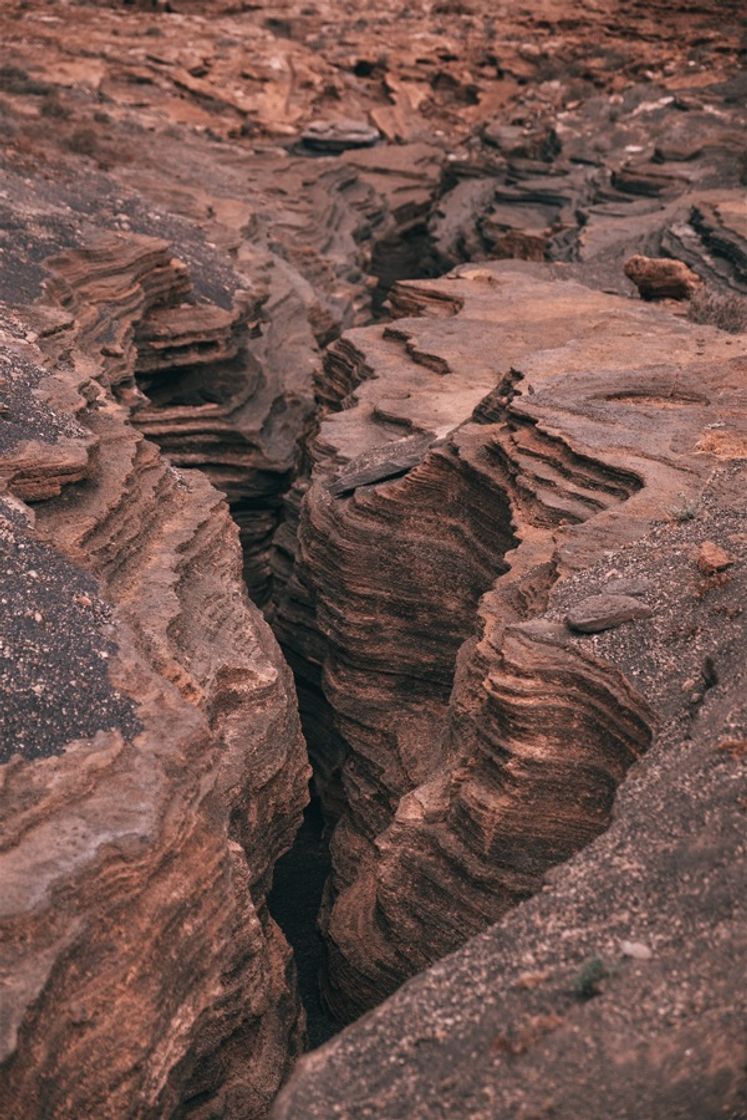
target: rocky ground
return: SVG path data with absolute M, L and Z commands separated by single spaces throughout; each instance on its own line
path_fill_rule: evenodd
M 297 1065 L 274 1108 L 275 1117 L 688 1117 L 747 1117 L 744 1022 L 745 611 L 747 415 L 747 93 L 741 4 L 540 0 L 347 4 L 7 0 L 0 12 L 0 773 L 2 777 L 0 1085 L 4 1115 L 26 1118 L 265 1118 L 302 1048 L 359 1019 Z M 300 831 L 311 761 L 316 797 Z

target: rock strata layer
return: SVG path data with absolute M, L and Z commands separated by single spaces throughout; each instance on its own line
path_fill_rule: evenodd
M 316 8 L 184 2 L 146 13 L 120 4 L 83 6 L 59 0 L 46 11 L 10 2 L 0 14 L 0 36 L 6 48 L 0 76 L 3 164 L 8 176 L 0 223 L 36 262 L 59 252 L 83 285 L 81 226 L 159 238 L 179 249 L 193 286 L 180 292 L 174 276 L 169 309 L 135 323 L 136 379 L 146 398 L 136 420 L 178 466 L 199 467 L 226 493 L 240 530 L 249 592 L 262 605 L 272 598 L 273 540 L 315 411 L 313 376 L 323 347 L 343 329 L 367 321 L 397 278 L 436 274 L 464 260 L 484 256 L 592 260 L 607 285 L 627 285 L 618 266 L 624 248 L 680 258 L 705 279 L 744 289 L 744 235 L 740 223 L 740 132 L 745 122 L 730 70 L 740 39 L 719 6 L 701 5 L 696 14 L 677 5 L 634 7 L 623 19 L 609 0 L 580 15 L 501 4 L 401 6 L 393 0 L 366 14 L 335 1 Z M 30 226 L 23 220 L 24 198 L 43 165 L 47 216 Z M 82 51 L 68 41 L 72 17 Z M 704 92 L 694 99 L 682 75 Z
M 697 504 L 720 463 L 747 455 L 743 348 L 717 328 L 696 326 L 654 306 L 595 291 L 569 278 L 567 267 L 506 262 L 463 267 L 442 280 L 400 283 L 392 293 L 393 323 L 346 333 L 328 352 L 329 398 L 337 391 L 344 407 L 326 417 L 313 445 L 314 472 L 301 509 L 296 565 L 275 623 L 303 685 L 300 693 L 320 790 L 338 821 L 332 840 L 333 871 L 323 921 L 328 947 L 327 999 L 348 1020 L 541 888 L 544 873 L 608 828 L 616 788 L 662 732 L 688 721 L 690 699 L 681 682 L 701 675 L 698 646 L 674 666 L 666 652 L 675 639 L 657 623 L 656 595 L 624 559 L 658 524 L 677 524 L 679 507 Z M 654 643 L 651 666 L 609 657 L 588 638 L 576 638 L 563 622 L 567 616 L 575 630 L 619 632 L 626 648 Z M 555 606 L 580 573 L 593 573 L 591 591 L 575 590 L 564 611 Z M 716 627 L 703 639 L 708 648 L 723 636 Z
M 274 867 L 299 827 L 308 774 L 289 669 L 242 585 L 273 621 L 295 675 L 327 822 L 337 822 L 322 917 L 329 959 L 324 994 L 341 1019 L 374 1006 L 409 976 L 477 934 L 472 943 L 303 1067 L 278 1106 L 281 1116 L 598 1116 L 612 1109 L 595 1094 L 609 1085 L 621 1115 L 737 1115 L 741 1106 L 730 981 L 742 966 L 734 891 L 741 856 L 735 774 L 745 746 L 740 657 L 744 540 L 739 523 L 747 279 L 741 5 L 732 1 L 545 2 L 290 3 L 10 0 L 0 6 L 0 639 L 3 932 L 0 1095 L 12 1119 L 86 1117 L 261 1119 L 303 1042 L 292 960 L 266 905 Z M 283 869 L 273 899 L 314 871 L 299 893 L 315 909 L 327 839 L 318 835 L 307 860 Z M 276 903 L 298 936 L 300 968 L 314 915 L 286 895 Z
M 0 1082 L 4 1114 L 16 1120 L 71 1117 L 263 1116 L 300 1044 L 302 1023 L 289 948 L 265 905 L 275 862 L 291 843 L 306 799 L 307 764 L 292 680 L 269 628 L 245 594 L 238 535 L 223 498 L 200 472 L 172 468 L 132 424 L 128 404 L 140 353 L 153 354 L 171 303 L 189 287 L 187 270 L 158 239 L 119 233 L 50 261 L 45 301 L 31 306 L 0 304 L 0 358 L 5 406 L 0 422 L 0 550 L 2 554 L 1 747 L 2 1014 Z M 192 324 L 203 341 L 211 328 L 216 348 L 230 350 L 232 317 L 215 313 Z M 171 323 L 170 336 L 180 351 L 194 346 L 190 332 Z M 150 313 L 150 351 L 137 344 L 138 324 Z
M 71 59 L 64 18 L 50 10 L 42 21 L 22 7 L 0 13 L 0 33 L 8 46 L 0 77 L 0 114 L 8 141 L 0 152 L 6 193 L 0 198 L 0 251 L 18 257 L 21 276 L 4 269 L 5 298 L 33 301 L 44 278 L 42 263 L 53 257 L 50 295 L 66 309 L 94 300 L 110 305 L 111 314 L 132 306 L 120 336 L 108 338 L 105 315 L 97 342 L 108 353 L 111 380 L 141 431 L 160 445 L 174 465 L 202 469 L 227 497 L 241 536 L 245 575 L 253 600 L 263 605 L 270 598 L 272 542 L 314 413 L 314 373 L 323 347 L 344 328 L 369 320 L 378 282 L 416 267 L 445 158 L 443 148 L 421 139 L 393 147 L 346 151 L 347 141 L 332 145 L 335 154 L 315 154 L 301 142 L 302 122 L 311 123 L 317 82 L 307 87 L 298 67 L 300 104 L 284 117 L 274 93 L 264 112 L 254 116 L 251 96 L 235 98 L 188 71 L 197 68 L 190 40 L 222 57 L 232 36 L 251 36 L 267 89 L 280 79 L 273 32 L 252 32 L 253 22 L 223 13 L 223 19 L 167 13 L 147 37 L 141 14 L 75 6 L 80 35 L 88 44 L 85 56 Z M 320 137 L 348 135 L 338 120 L 316 129 Z M 230 48 L 231 66 L 247 68 L 245 52 Z M 379 132 L 367 125 L 352 140 L 369 143 Z
M 612 826 L 580 854 L 545 877 L 542 891 L 491 928 L 404 985 L 398 993 L 324 1047 L 303 1059 L 273 1112 L 277 1120 L 312 1120 L 332 1115 L 349 1120 L 431 1120 L 445 1116 L 468 1116 L 488 1120 L 553 1116 L 565 1120 L 620 1120 L 632 1116 L 695 1120 L 717 1116 L 742 1117 L 747 1112 L 744 987 L 736 981 L 747 965 L 747 915 L 744 908 L 747 721 L 744 649 L 745 553 L 731 582 L 702 581 L 693 558 L 693 545 L 714 534 L 744 547 L 743 502 L 746 474 L 743 460 L 720 464 L 702 495 L 697 522 L 660 523 L 639 539 L 568 580 L 544 623 L 548 643 L 558 643 L 552 622 L 571 601 L 604 585 L 610 571 L 645 573 L 652 579 L 654 619 L 572 641 L 577 650 L 626 675 L 664 717 L 652 746 L 618 793 Z

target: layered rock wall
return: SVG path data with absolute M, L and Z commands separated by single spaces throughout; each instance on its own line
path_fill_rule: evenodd
M 739 1103 L 727 977 L 741 961 L 730 910 L 739 846 L 730 785 L 745 726 L 728 681 L 739 682 L 741 546 L 736 508 L 744 443 L 741 342 L 745 313 L 744 78 L 732 72 L 741 47 L 738 3 L 596 5 L 471 3 L 248 5 L 237 2 L 140 5 L 10 2 L 0 12 L 0 300 L 4 353 L 0 374 L 2 790 L 5 927 L 2 1087 L 13 1116 L 262 1116 L 300 1046 L 301 1024 L 288 948 L 266 909 L 273 867 L 299 824 L 307 774 L 289 672 L 240 583 L 273 620 L 294 672 L 327 820 L 335 823 L 333 869 L 321 918 L 328 946 L 327 1000 L 343 1019 L 374 1005 L 411 975 L 496 920 L 507 923 L 432 974 L 307 1067 L 279 1107 L 287 1113 L 536 1115 L 553 1108 L 599 1117 L 598 1085 L 614 1085 L 621 1114 L 646 1104 L 655 1115 L 734 1111 Z M 688 305 L 642 308 L 624 265 L 632 252 L 653 275 L 686 274 Z M 605 839 L 616 791 L 632 765 L 643 812 Z M 559 863 L 592 842 L 555 898 L 530 901 Z M 650 999 L 645 974 L 620 967 L 662 948 Z M 537 263 L 473 266 L 438 282 L 423 278 L 487 256 Z M 675 940 L 688 933 L 688 969 L 708 983 L 679 982 Z M 596 881 L 619 910 L 608 928 L 600 920 Z M 554 977 L 549 993 L 524 970 L 535 960 Z M 615 998 L 601 1010 L 580 1008 L 607 983 Z M 706 839 L 688 866 L 687 822 Z M 659 1076 L 655 1052 L 673 1052 L 674 1077 Z M 585 1067 L 577 1038 L 595 1039 L 595 1062 Z M 661 752 L 693 744 L 680 768 Z M 538 992 L 529 1012 L 509 987 Z M 405 1076 L 369 1082 L 393 1061 Z M 646 299 L 672 293 L 662 284 L 639 288 Z M 680 793 L 670 807 L 659 776 Z
M 126 403 L 137 363 L 136 327 L 146 309 L 184 287 L 187 277 L 162 242 L 122 235 L 54 263 L 48 305 L 2 310 L 5 405 L 1 431 L 3 610 L 14 620 L 3 628 L 3 901 L 3 973 L 2 1092 L 10 1117 L 233 1115 L 263 1116 L 299 1044 L 302 1025 L 289 949 L 265 906 L 274 864 L 291 843 L 306 799 L 307 765 L 290 674 L 266 625 L 245 595 L 237 533 L 223 499 L 200 472 L 173 470 L 131 424 Z
M 745 562 L 743 525 L 744 463 L 721 461 L 693 519 L 660 524 L 638 541 L 571 578 L 550 616 L 558 619 L 578 597 L 600 590 L 616 568 L 616 579 L 651 581 L 647 600 L 655 616 L 633 634 L 625 626 L 566 644 L 603 662 L 605 675 L 622 671 L 664 716 L 659 735 L 618 792 L 612 826 L 577 856 L 544 876 L 543 890 L 486 931 L 405 984 L 394 996 L 301 1062 L 272 1114 L 280 1120 L 338 1115 L 350 1120 L 366 1117 L 427 1120 L 447 1114 L 505 1118 L 553 1115 L 565 1120 L 636 1115 L 690 1120 L 719 1115 L 742 1116 L 747 1100 L 744 1072 L 744 992 L 733 980 L 744 971 L 747 950 L 743 887 L 746 857 L 744 837 L 746 719 L 744 661 Z M 696 562 L 704 539 L 727 545 L 732 561 L 728 579 L 702 575 Z M 558 637 L 545 634 L 545 665 Z M 420 850 L 413 846 L 416 871 L 425 866 Z M 545 725 L 562 727 L 553 707 Z M 522 625 L 513 641 L 524 639 L 530 625 Z
M 277 620 L 281 637 L 298 662 L 307 662 L 303 699 L 321 793 L 340 817 L 332 841 L 333 874 L 324 921 L 329 957 L 328 999 L 340 1016 L 351 1018 L 539 888 L 546 868 L 568 857 L 607 827 L 616 789 L 630 766 L 649 748 L 661 718 L 633 677 L 577 648 L 547 612 L 553 586 L 632 542 L 703 486 L 717 461 L 706 453 L 710 433 L 742 422 L 739 402 L 740 360 L 727 334 L 585 288 L 556 267 L 508 264 L 465 267 L 441 281 L 402 283 L 393 292 L 394 324 L 349 333 L 330 351 L 331 394 L 347 391 L 342 410 L 328 415 L 314 444 L 315 470 L 301 512 L 296 568 Z M 646 336 L 646 364 L 635 364 L 630 340 Z

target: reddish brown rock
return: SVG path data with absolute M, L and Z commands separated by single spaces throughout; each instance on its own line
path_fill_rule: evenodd
M 334 1115 L 350 1120 L 431 1120 L 446 1115 L 508 1119 L 551 1112 L 562 1120 L 622 1119 L 632 1114 L 690 1120 L 719 1115 L 742 1116 L 745 1106 L 744 990 L 733 982 L 747 964 L 744 897 L 746 789 L 744 755 L 721 740 L 725 725 L 735 730 L 731 744 L 743 745 L 747 717 L 743 625 L 720 630 L 724 614 L 711 612 L 735 603 L 747 607 L 744 578 L 708 607 L 676 592 L 688 584 L 690 526 L 663 527 L 606 561 L 647 570 L 661 592 L 663 635 L 642 631 L 635 644 L 624 641 L 624 628 L 584 641 L 603 642 L 602 657 L 639 673 L 638 681 L 668 713 L 680 708 L 663 677 L 648 676 L 658 657 L 673 665 L 697 643 L 696 658 L 711 648 L 721 676 L 692 720 L 675 717 L 620 789 L 611 828 L 579 855 L 547 876 L 543 891 L 494 926 L 403 986 L 394 996 L 322 1048 L 303 1058 L 272 1114 L 279 1120 L 314 1120 Z M 709 511 L 699 531 L 713 535 L 740 517 L 738 492 L 745 484 L 744 470 L 731 467 L 707 494 Z
M 302 683 L 301 698 L 320 787 L 338 821 L 332 842 L 333 874 L 324 923 L 330 960 L 326 994 L 335 1010 L 348 1020 L 539 888 L 543 873 L 607 828 L 615 789 L 655 737 L 661 714 L 632 671 L 601 659 L 589 639 L 571 639 L 561 621 L 582 600 L 605 593 L 605 580 L 647 584 L 638 571 L 624 572 L 605 557 L 642 539 L 684 494 L 703 485 L 715 462 L 694 452 L 704 430 L 722 414 L 736 433 L 744 428 L 740 365 L 727 336 L 712 328 L 696 328 L 656 309 L 590 290 L 544 266 L 470 265 L 441 280 L 401 283 L 392 294 L 393 310 L 409 315 L 386 325 L 350 332 L 330 350 L 328 398 L 347 392 L 343 409 L 327 416 L 313 445 L 315 468 L 301 511 L 297 564 L 275 622 Z M 630 600 L 624 628 L 634 646 L 658 627 L 655 596 Z M 562 595 L 574 572 L 595 571 L 593 586 Z M 646 363 L 635 361 L 630 339 L 646 338 Z M 688 698 L 677 692 L 683 718 Z
M 14 1117 L 261 1117 L 299 1046 L 300 1021 L 288 949 L 266 910 L 271 872 L 298 824 L 307 775 L 287 668 L 241 587 L 236 533 L 213 483 L 230 501 L 251 594 L 274 615 L 298 681 L 328 816 L 339 819 L 325 921 L 332 968 L 326 987 L 335 1008 L 352 1015 L 535 891 L 549 868 L 606 829 L 616 786 L 665 725 L 683 733 L 710 706 L 724 667 L 709 643 L 716 630 L 728 650 L 738 624 L 741 552 L 731 544 L 734 586 L 709 579 L 684 614 L 663 589 L 692 585 L 693 549 L 722 540 L 731 461 L 744 455 L 739 354 L 713 327 L 742 330 L 739 294 L 747 291 L 740 80 L 728 77 L 741 43 L 723 4 L 621 6 L 602 0 L 579 15 L 566 5 L 486 3 L 267 5 L 189 0 L 137 5 L 9 2 L 0 11 L 0 292 L 6 361 L 0 369 L 0 540 L 4 553 L 0 663 L 4 748 L 19 756 L 3 764 L 6 1006 L 2 1099 Z M 411 1037 L 397 1011 L 374 1022 L 384 1049 L 339 1050 L 315 1086 L 289 1092 L 294 1109 L 468 1115 L 546 1111 L 549 1091 L 575 1116 L 605 1111 L 593 1092 L 609 1085 L 622 1110 L 677 1115 L 670 1079 L 639 1055 L 619 1062 L 619 1016 L 565 1024 L 568 1009 L 618 991 L 620 944 L 653 946 L 646 967 L 669 969 L 654 1002 L 697 1008 L 702 1032 L 647 1015 L 646 975 L 622 1007 L 630 1037 L 651 1038 L 654 1051 L 699 1054 L 681 1090 L 699 1116 L 737 1106 L 724 976 L 738 973 L 738 954 L 709 937 L 707 914 L 725 916 L 729 881 L 702 870 L 727 863 L 706 850 L 689 926 L 682 873 L 686 820 L 660 812 L 663 782 L 641 805 L 650 807 L 620 868 L 615 847 L 581 877 L 592 888 L 607 868 L 603 900 L 626 896 L 642 851 L 655 853 L 666 890 L 647 894 L 656 918 L 692 932 L 691 971 L 705 986 L 682 988 L 662 931 L 621 916 L 603 947 L 564 936 L 563 915 L 576 912 L 578 930 L 599 931 L 598 913 L 567 892 L 527 926 L 567 955 L 531 942 L 520 907 L 506 942 L 521 951 L 521 991 L 560 968 L 567 997 L 513 1010 L 505 999 L 472 1050 L 432 1049 L 487 1007 L 516 962 L 493 942 L 466 991 L 462 1020 L 427 1001 L 420 1006 L 438 1027 Z M 622 266 L 633 251 L 683 261 L 708 283 L 698 331 L 588 290 L 630 291 Z M 570 636 L 562 621 L 579 600 L 643 586 L 654 613 L 597 636 Z M 397 322 L 370 327 L 395 281 L 487 257 L 566 261 L 556 272 L 478 266 L 454 280 L 398 286 L 391 305 Z M 688 831 L 713 827 L 738 851 L 718 787 L 674 758 L 675 778 L 698 792 Z M 735 706 L 723 706 L 718 742 L 742 743 Z M 682 496 L 698 516 L 650 529 Z M 473 1062 L 475 1049 L 517 1066 L 517 1079 Z M 598 1049 L 585 1067 L 573 1045 L 588 1030 Z M 368 1089 L 368 1072 L 392 1067 L 406 1073 Z M 561 1060 L 541 1066 L 537 1052 L 558 1042 Z M 432 1052 L 456 1082 L 434 1082 Z M 578 1091 L 562 1088 L 568 1050 Z M 316 403 L 336 413 L 317 433 Z M 671 627 L 672 672 L 659 627 Z
M 135 376 L 134 326 L 142 314 L 187 278 L 160 241 L 123 237 L 76 256 L 77 274 L 57 260 L 50 294 L 71 293 L 63 313 L 41 306 L 26 311 L 0 304 L 3 367 L 9 392 L 0 431 L 2 598 L 2 877 L 2 1092 L 6 1113 L 15 1119 L 70 1116 L 133 1117 L 213 1114 L 263 1116 L 299 1044 L 301 1024 L 288 946 L 266 908 L 274 863 L 291 843 L 306 797 L 307 766 L 290 675 L 271 634 L 242 587 L 240 547 L 224 501 L 200 472 L 173 470 L 133 426 L 117 395 Z
M 702 543 L 697 552 L 696 559 L 697 566 L 703 574 L 710 575 L 724 570 L 732 565 L 734 561 L 727 551 L 713 542 L 707 540 Z
M 573 606 L 566 617 L 566 622 L 572 630 L 583 633 L 593 633 L 607 630 L 637 618 L 646 618 L 651 616 L 651 609 L 644 603 L 630 596 L 606 593 L 585 598 Z
M 690 299 L 701 283 L 699 277 L 686 265 L 679 261 L 660 258 L 656 259 L 635 255 L 625 262 L 625 274 L 637 287 L 643 299 L 651 300 L 658 299 L 670 299 L 683 300 Z
M 340 819 L 331 843 L 334 865 L 327 924 L 330 1001 L 349 1019 L 418 971 L 392 998 L 301 1062 L 274 1109 L 278 1120 L 342 1117 L 530 1116 L 551 1109 L 560 1117 L 623 1117 L 635 1111 L 690 1120 L 717 1113 L 740 1115 L 745 1100 L 742 992 L 734 993 L 733 976 L 744 969 L 744 771 L 735 752 L 717 750 L 727 726 L 735 743 L 745 737 L 744 608 L 743 461 L 704 456 L 698 441 L 717 412 L 735 435 L 747 425 L 741 366 L 725 333 L 688 324 L 657 309 L 589 291 L 530 265 L 466 266 L 451 278 L 398 286 L 392 306 L 425 316 L 346 335 L 333 352 L 331 375 L 343 359 L 353 371 L 346 407 L 324 421 L 315 445 L 316 477 L 301 508 L 300 547 L 281 622 L 284 639 L 307 669 L 305 702 L 323 790 Z M 609 595 L 607 587 L 644 595 L 648 614 L 600 633 L 571 636 L 562 621 L 577 603 Z M 733 580 L 692 596 L 692 555 L 708 541 L 733 555 Z M 700 497 L 695 518 L 673 523 L 669 512 L 687 477 Z M 492 363 L 498 387 L 473 403 L 483 363 Z M 644 339 L 650 367 L 631 357 L 631 338 Z M 431 444 L 411 466 L 417 439 Z M 304 620 L 294 645 L 290 619 Z

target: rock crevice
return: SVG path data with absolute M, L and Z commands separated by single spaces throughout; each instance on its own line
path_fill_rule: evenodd
M 744 1110 L 732 977 L 744 969 L 736 890 L 742 846 L 737 762 L 744 756 L 744 613 L 745 304 L 744 93 L 736 2 L 565 5 L 381 0 L 374 11 L 332 0 L 304 7 L 184 0 L 144 4 L 8 1 L 0 13 L 0 613 L 1 985 L 0 1090 L 14 1120 L 79 1116 L 264 1120 L 304 1043 L 304 999 L 312 1047 L 339 1022 L 373 1011 L 299 1066 L 277 1105 L 278 1117 L 370 1117 L 652 1115 L 691 1120 Z M 296 694 L 314 768 L 312 806 Z M 319 895 L 325 1010 L 317 994 Z
M 327 999 L 339 1017 L 349 1020 L 540 888 L 544 872 L 607 828 L 617 786 L 655 737 L 659 719 L 632 677 L 578 650 L 562 621 L 547 619 L 555 585 L 637 539 L 676 503 L 677 495 L 708 478 L 705 459 L 695 475 L 691 450 L 713 417 L 709 384 L 721 355 L 735 367 L 726 337 L 712 328 L 698 330 L 665 313 L 592 290 L 566 278 L 562 267 L 507 264 L 464 267 L 443 280 L 399 283 L 392 295 L 396 323 L 350 332 L 331 349 L 326 368 L 341 410 L 328 413 L 312 446 L 313 478 L 301 508 L 295 567 L 274 621 L 299 675 L 301 704 L 320 790 L 337 822 L 331 845 L 333 871 L 322 921 L 328 947 Z M 647 367 L 631 369 L 628 338 L 646 335 Z
M 202 473 L 172 469 L 132 425 L 127 405 L 136 366 L 135 329 L 145 310 L 185 287 L 186 269 L 174 265 L 164 243 L 125 236 L 54 262 L 48 293 L 61 309 L 34 309 L 39 344 L 18 337 L 19 313 L 2 306 L 4 363 L 18 415 L 30 387 L 44 404 L 19 439 L 10 431 L 0 454 L 6 489 L 2 498 L 2 550 L 15 575 L 3 588 L 18 619 L 29 619 L 9 649 L 15 672 L 3 717 L 3 747 L 11 757 L 4 770 L 2 852 L 5 1002 L 2 1089 L 13 1117 L 109 1116 L 264 1115 L 298 1046 L 302 1024 L 288 946 L 266 907 L 275 862 L 291 844 L 306 798 L 307 765 L 290 676 L 268 627 L 243 590 L 238 536 L 223 500 Z M 37 736 L 23 712 L 40 709 L 50 721 Z M 89 644 L 68 639 L 94 622 Z M 31 362 L 41 376 L 23 378 Z M 35 463 L 33 478 L 18 464 Z

